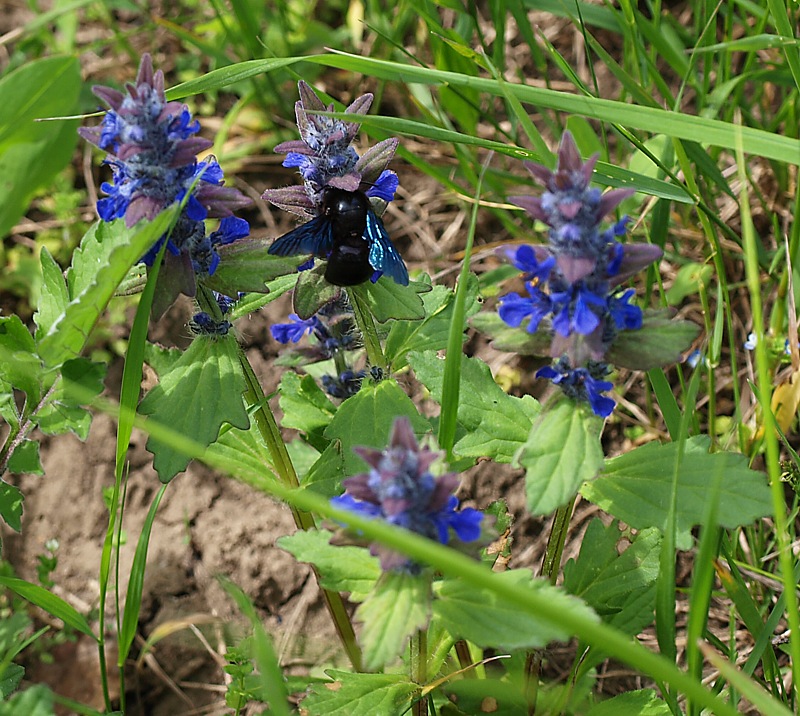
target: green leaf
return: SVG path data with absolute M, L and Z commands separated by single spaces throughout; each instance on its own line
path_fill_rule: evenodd
M 385 354 L 394 371 L 398 371 L 407 365 L 407 355 L 410 351 L 439 350 L 447 346 L 449 330 L 453 319 L 454 292 L 445 286 L 437 285 L 429 293 L 421 295 L 426 317 L 420 321 L 399 320 L 392 323 L 384 348 Z M 479 309 L 480 304 L 478 299 L 479 283 L 474 274 L 470 274 L 465 305 L 467 317 L 473 314 Z M 462 340 L 466 340 L 465 332 Z
M 3 481 L 0 481 L 0 515 L 6 523 L 14 530 L 19 533 L 21 529 L 21 520 L 23 509 L 24 496 L 18 488 Z
M 640 330 L 621 331 L 615 338 L 607 353 L 607 361 L 616 365 L 634 370 L 646 370 L 681 362 L 682 354 L 689 348 L 700 332 L 700 326 L 689 321 L 670 319 L 675 311 L 667 310 L 648 310 L 644 312 L 643 324 Z
M 606 462 L 601 478 L 583 486 L 581 494 L 633 528 L 657 527 L 663 531 L 669 506 L 673 474 L 677 468 L 677 546 L 684 551 L 692 546 L 691 527 L 702 524 L 707 511 L 708 485 L 716 475 L 720 475 L 720 490 L 716 509 L 719 525 L 730 529 L 748 524 L 772 513 L 770 491 L 764 474 L 748 468 L 744 455 L 727 452 L 708 453 L 710 440 L 706 435 L 687 439 L 681 463 L 677 465 L 679 447 L 677 443 L 650 443 Z
M 35 122 L 36 119 L 54 117 L 63 113 L 64 109 L 74 107 L 81 85 L 79 61 L 74 57 L 57 56 L 27 62 L 0 79 L 0 147 L 0 151 L 5 151 L 12 144 L 37 141 L 51 132 L 46 122 Z
M 267 286 L 268 294 L 258 293 L 249 293 L 239 299 L 229 312 L 228 317 L 231 321 L 255 312 L 265 305 L 278 299 L 285 293 L 291 290 L 297 284 L 297 276 L 293 274 L 289 274 L 278 278 L 268 282 Z
M 362 623 L 359 641 L 363 650 L 364 668 L 371 670 L 376 670 L 396 660 L 405 649 L 409 639 L 416 631 L 425 627 L 430 619 L 431 583 L 429 574 L 411 575 L 404 572 L 386 572 L 372 591 L 356 609 L 355 619 Z
M 654 690 L 644 689 L 624 693 L 594 705 L 586 712 L 586 716 L 671 716 L 672 712 L 668 705 Z
M 268 450 L 255 423 L 251 422 L 250 428 L 243 430 L 232 427 L 221 430 L 218 439 L 210 444 L 207 449 L 209 455 L 223 457 L 232 466 L 236 467 L 235 478 L 262 490 L 271 482 L 276 479 L 272 466 L 271 458 Z
M 165 233 L 176 216 L 179 207 L 176 205 L 160 213 L 151 223 L 141 223 L 132 229 L 126 230 L 121 220 L 89 232 L 82 242 L 81 271 L 76 269 L 67 275 L 71 301 L 65 310 L 39 342 L 39 352 L 46 364 L 51 367 L 58 366 L 66 360 L 79 356 L 93 328 L 131 266 Z M 88 246 L 103 242 L 102 259 L 96 250 L 90 254 L 98 259 L 91 267 L 86 262 Z
M 506 394 L 494 380 L 488 367 L 482 360 L 461 356 L 461 385 L 457 418 L 460 438 L 454 446 L 454 453 L 466 457 L 489 457 L 499 463 L 510 463 L 528 438 L 533 421 L 540 412 L 539 402 L 529 396 L 518 398 Z M 444 361 L 431 351 L 409 354 L 410 363 L 417 377 L 428 389 L 438 403 L 442 398 Z
M 603 467 L 603 454 L 600 438 L 602 421 L 589 412 L 588 408 L 567 399 L 563 399 L 539 414 L 518 457 L 519 464 L 526 469 L 526 485 L 527 507 L 532 514 L 545 515 L 568 502 L 576 493 L 583 482 L 594 478 Z
M 9 663 L 2 672 L 0 679 L 0 701 L 5 701 L 18 687 L 24 675 L 25 671 L 24 667 L 14 663 Z M 2 705 L 0 705 L 0 709 L 3 709 Z
M 267 292 L 266 282 L 270 281 L 282 276 L 297 273 L 297 267 L 304 261 L 306 257 L 284 257 L 269 255 L 268 250 L 274 239 L 247 237 L 219 247 L 218 251 L 221 261 L 213 275 L 203 279 L 203 283 L 211 289 L 229 296 L 237 296 L 239 292 L 252 292 L 263 293 Z
M 98 641 L 93 633 L 86 620 L 77 610 L 65 601 L 44 588 L 21 579 L 4 576 L 0 576 L 0 585 L 12 590 L 24 599 L 41 608 L 48 613 L 61 620 L 68 626 Z
M 420 687 L 401 675 L 387 674 L 365 674 L 331 670 L 326 672 L 334 681 L 328 684 L 316 684 L 311 687 L 311 692 L 301 704 L 310 716 L 376 716 L 380 714 L 399 714 L 406 713 L 410 707 L 413 696 Z
M 0 716 L 46 716 L 54 716 L 53 694 L 48 687 L 41 685 L 35 685 L 21 692 L 14 694 L 9 701 L 0 703 Z
M 76 57 L 51 57 L 24 63 L 17 69 L 0 79 L 0 185 L 3 199 L 0 203 L 0 237 L 5 236 L 26 209 L 35 192 L 48 184 L 69 162 L 77 142 L 77 120 L 36 122 L 35 119 L 72 115 L 77 109 L 81 82 L 79 62 Z
M 50 435 L 61 434 L 71 430 L 80 440 L 86 440 L 91 425 L 92 415 L 89 411 L 81 407 L 82 398 L 88 395 L 99 395 L 104 388 L 103 380 L 106 373 L 106 366 L 81 358 L 67 360 L 62 367 L 62 382 L 54 393 L 51 400 L 36 416 L 37 422 L 42 432 Z
M 279 391 L 279 402 L 284 415 L 282 423 L 284 427 L 297 429 L 306 434 L 309 442 L 322 453 L 330 441 L 322 436 L 336 413 L 336 407 L 311 376 L 301 376 L 292 372 L 286 372 L 281 380 Z
M 158 376 L 163 375 L 170 371 L 183 354 L 182 351 L 176 348 L 170 348 L 147 342 L 144 347 L 144 361 L 155 371 Z
M 64 276 L 60 267 L 56 262 L 46 247 L 42 247 L 40 254 L 40 261 L 42 272 L 42 285 L 38 308 L 33 318 L 37 326 L 36 335 L 37 339 L 42 336 L 65 310 L 69 301 L 69 297 Z
M 359 294 L 363 303 L 367 305 L 375 320 L 382 324 L 391 319 L 419 320 L 425 317 L 425 309 L 420 295 L 431 290 L 431 286 L 425 282 L 411 281 L 408 286 L 401 286 L 384 275 L 374 284 L 369 281 L 349 289 Z
M 42 369 L 41 362 L 36 354 L 34 340 L 30 333 L 17 315 L 5 317 L 0 317 L 0 377 L 5 382 L 26 393 L 29 402 L 32 406 L 38 404 L 42 393 Z
M 324 278 L 325 264 L 317 266 L 313 269 L 300 272 L 298 277 L 293 296 L 293 310 L 301 319 L 305 320 L 311 317 L 324 305 L 340 294 L 341 288 L 328 283 Z
M 534 334 L 528 333 L 524 328 L 508 326 L 496 312 L 481 312 L 471 318 L 470 325 L 474 328 L 492 339 L 492 347 L 499 351 L 515 353 L 519 355 L 549 356 L 552 342 L 552 333 L 544 328 L 544 322 Z
M 564 567 L 564 588 L 570 593 L 583 599 L 604 621 L 633 636 L 637 634 L 652 621 L 655 602 L 654 586 L 658 576 L 661 535 L 657 529 L 652 528 L 641 531 L 634 538 L 629 534 L 621 532 L 616 522 L 606 527 L 599 518 L 594 518 L 590 523 L 582 540 L 579 558 L 568 560 Z M 622 540 L 631 543 L 620 552 Z
M 65 361 L 61 369 L 63 384 L 61 399 L 66 403 L 72 405 L 80 405 L 83 401 L 84 396 L 98 396 L 104 389 L 104 380 L 108 369 L 105 365 L 82 358 Z
M 325 497 L 329 498 L 342 493 L 341 484 L 344 477 L 344 459 L 339 441 L 335 441 L 330 443 L 301 479 L 301 485 Z
M 17 432 L 20 425 L 20 417 L 15 400 L 14 391 L 12 385 L 0 376 L 0 417 Z M 0 353 L 2 353 L 2 348 L 0 348 Z
M 330 591 L 350 593 L 350 602 L 362 602 L 373 589 L 381 575 L 381 570 L 378 558 L 371 555 L 367 548 L 352 546 L 336 546 L 329 543 L 332 533 L 326 530 L 307 530 L 277 539 L 277 545 L 292 554 L 298 561 L 313 564 L 319 572 L 321 587 Z
M 237 340 L 230 334 L 221 338 L 198 336 L 171 370 L 161 378 L 160 382 L 141 402 L 139 412 L 204 445 L 208 445 L 217 439 L 222 424 L 226 423 L 244 430 L 249 427 L 249 419 L 243 403 L 242 395 L 246 387 L 239 362 Z M 187 467 L 190 458 L 181 451 L 150 436 L 146 448 L 154 454 L 154 466 L 162 482 L 167 482 Z
M 430 432 L 430 424 L 421 417 L 413 403 L 393 380 L 385 380 L 375 384 L 364 385 L 356 395 L 344 401 L 339 408 L 330 424 L 324 432 L 324 437 L 330 440 L 340 440 L 345 463 L 345 474 L 350 475 L 365 471 L 366 463 L 351 450 L 355 446 L 364 446 L 376 448 L 386 448 L 395 418 L 407 415 L 417 436 Z
M 556 624 L 544 621 L 529 613 L 522 612 L 515 606 L 503 602 L 496 592 L 478 589 L 459 580 L 448 578 L 434 585 L 435 597 L 432 611 L 454 638 L 463 638 L 479 646 L 506 649 L 541 648 L 551 641 L 566 641 L 573 637 L 571 633 Z M 560 605 L 564 611 L 579 612 L 589 618 L 596 618 L 592 611 L 580 600 L 543 580 L 533 580 L 530 570 L 520 569 L 497 574 L 496 578 L 535 591 L 540 599 L 547 598 L 549 602 Z
M 17 474 L 26 473 L 39 475 L 43 475 L 44 471 L 41 464 L 39 452 L 39 443 L 31 440 L 23 440 L 14 450 L 8 462 L 8 470 L 12 473 Z

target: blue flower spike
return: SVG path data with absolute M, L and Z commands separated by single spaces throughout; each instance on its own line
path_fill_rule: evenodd
M 472 508 L 458 509 L 458 499 L 452 494 L 460 484 L 456 473 L 448 473 L 437 478 L 430 472 L 430 467 L 442 454 L 419 446 L 408 417 L 399 417 L 394 421 L 388 447 L 382 450 L 356 446 L 355 451 L 370 467 L 369 472 L 344 479 L 346 494 L 332 499 L 332 505 L 372 518 L 382 519 L 389 523 L 409 530 L 445 545 L 451 543 L 454 537 L 463 543 L 475 542 L 480 538 L 483 513 Z M 384 570 L 404 571 L 416 575 L 422 568 L 402 554 L 374 542 L 370 549 L 371 553 L 379 557 Z
M 528 295 L 510 294 L 503 297 L 498 310 L 500 318 L 511 327 L 525 327 L 528 332 L 547 331 L 551 336 L 550 355 L 556 362 L 553 367 L 539 371 L 538 375 L 550 379 L 575 398 L 589 402 L 595 413 L 607 418 L 614 406 L 614 401 L 600 394 L 612 385 L 598 378 L 608 372 L 602 360 L 620 331 L 638 330 L 642 325 L 643 313 L 632 301 L 635 291 L 619 289 L 620 284 L 662 255 L 661 248 L 647 244 L 622 244 L 616 239 L 624 234 L 628 218 L 624 217 L 605 230 L 600 229 L 602 220 L 635 190 L 616 189 L 603 193 L 590 185 L 598 155 L 583 162 L 571 134 L 565 131 L 558 153 L 556 171 L 528 162 L 524 164 L 536 181 L 544 185 L 546 191 L 539 197 L 511 197 L 511 201 L 524 209 L 534 218 L 549 226 L 547 246 L 524 246 L 504 250 L 511 263 L 523 272 Z
M 180 292 L 193 297 L 196 291 L 196 278 L 214 275 L 220 261 L 217 248 L 249 235 L 249 222 L 234 216 L 234 211 L 251 204 L 251 200 L 235 188 L 224 186 L 223 170 L 212 155 L 199 162 L 196 154 L 211 147 L 214 143 L 198 135 L 200 126 L 183 103 L 165 100 L 163 72 L 154 71 L 150 55 L 145 53 L 142 58 L 135 84 L 127 85 L 125 93 L 109 87 L 95 86 L 92 92 L 109 107 L 100 126 L 78 129 L 80 136 L 109 154 L 103 163 L 111 168 L 112 182 L 103 182 L 101 189 L 107 195 L 98 201 L 97 210 L 101 219 L 108 222 L 122 217 L 129 228 L 142 220 L 152 220 L 162 211 L 177 202 L 184 202 L 184 208 L 168 240 L 163 236 L 146 252 L 140 261 L 151 267 L 166 239 L 165 269 L 169 276 L 159 280 L 159 294 L 154 301 L 154 314 L 159 315 L 172 303 Z M 205 219 L 221 219 L 217 230 L 207 233 Z

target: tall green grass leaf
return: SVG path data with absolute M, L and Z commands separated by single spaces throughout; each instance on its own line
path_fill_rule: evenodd
M 156 495 L 147 514 L 139 537 L 130 572 L 123 617 L 118 640 L 119 649 L 117 665 L 122 668 L 128 658 L 138 627 L 149 544 L 151 532 L 158 508 L 166 490 L 166 485 L 162 485 Z
M 736 666 L 720 655 L 708 645 L 703 644 L 702 649 L 704 656 L 715 668 L 719 670 L 723 677 L 747 699 L 756 708 L 758 713 L 773 716 L 792 716 L 793 712 L 781 702 L 773 697 L 756 681 L 747 677 Z
M 41 608 L 48 613 L 64 622 L 68 626 L 97 641 L 97 639 L 84 616 L 68 603 L 48 590 L 44 588 L 21 579 L 4 576 L 0 576 L 0 585 L 13 591 L 24 599 Z
M 441 411 L 438 429 L 438 439 L 440 447 L 446 451 L 447 460 L 451 459 L 455 440 L 460 388 L 462 345 L 463 347 L 466 313 L 466 300 L 469 289 L 470 265 L 484 176 L 489 160 L 488 157 L 479 177 L 467 233 L 463 261 L 455 292 L 452 321 L 449 330 L 442 383 Z
M 468 557 L 444 546 L 403 529 L 332 506 L 328 500 L 307 490 L 297 490 L 275 481 L 265 486 L 265 491 L 298 509 L 319 514 L 349 525 L 363 533 L 365 539 L 376 541 L 405 554 L 416 561 L 429 564 L 445 575 L 463 580 L 474 589 L 484 589 L 495 594 L 496 598 L 518 610 L 533 615 L 557 629 L 562 629 L 622 660 L 658 681 L 674 685 L 677 689 L 702 703 L 719 716 L 736 716 L 737 711 L 703 685 L 698 683 L 665 659 L 585 614 L 563 609 L 549 598 L 549 594 L 542 594 L 526 585 L 509 582 Z M 168 441 L 193 458 L 203 458 L 210 467 L 235 474 L 237 469 L 222 457 L 209 455 L 202 446 L 164 425 L 140 420 L 136 424 L 163 441 Z M 113 415 L 119 412 L 113 403 L 97 399 L 94 406 Z
M 518 84 L 508 84 L 507 88 L 521 101 L 539 107 L 582 115 L 588 118 L 615 123 L 633 129 L 637 129 L 731 149 L 735 146 L 736 127 L 726 122 L 648 107 L 636 106 L 617 101 L 576 95 L 548 89 Z M 304 58 L 308 61 L 366 74 L 386 80 L 408 83 L 439 84 L 449 83 L 458 86 L 469 86 L 492 95 L 503 96 L 496 80 L 464 76 L 439 70 L 397 64 L 389 61 L 338 53 L 334 55 L 322 55 Z M 742 126 L 741 133 L 749 154 L 763 156 L 781 162 L 800 164 L 800 141 L 758 129 Z
M 360 119 L 360 124 L 366 128 L 373 127 L 391 135 L 403 135 L 427 138 L 456 145 L 475 146 L 483 148 L 522 160 L 534 161 L 538 163 L 549 164 L 551 154 L 549 150 L 544 154 L 510 144 L 463 134 L 453 130 L 433 126 L 417 121 L 404 118 L 368 115 Z M 695 199 L 679 186 L 599 160 L 596 165 L 593 180 L 610 187 L 632 187 L 642 193 L 672 200 L 681 203 L 693 203 Z M 344 113 L 320 112 L 319 115 L 341 118 L 347 117 Z M 517 99 L 509 90 L 506 94 L 512 99 Z

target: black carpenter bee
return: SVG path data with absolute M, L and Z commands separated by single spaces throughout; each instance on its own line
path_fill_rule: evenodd
M 392 242 L 381 220 L 372 209 L 368 198 L 364 192 L 358 191 L 353 192 L 326 186 L 323 190 L 320 215 L 277 239 L 269 248 L 269 254 L 284 256 L 311 254 L 315 257 L 328 260 L 324 276 L 329 283 L 339 286 L 353 286 L 364 282 L 378 272 L 385 274 L 401 285 L 408 285 L 409 280 L 407 268 Z

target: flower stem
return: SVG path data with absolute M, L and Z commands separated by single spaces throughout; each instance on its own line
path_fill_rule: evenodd
M 419 629 L 411 639 L 410 648 L 410 652 L 411 679 L 422 688 L 426 684 L 428 679 L 427 672 L 427 629 Z M 427 697 L 423 696 L 413 704 L 412 711 L 413 716 L 428 716 L 428 710 Z
M 363 299 L 361 288 L 357 286 L 347 291 L 357 325 L 362 334 L 365 348 L 370 365 L 377 366 L 386 373 L 388 370 L 388 364 L 381 346 L 373 316 Z
M 548 578 L 551 584 L 555 585 L 558 576 L 561 559 L 572 513 L 576 498 L 574 496 L 567 504 L 557 509 L 555 513 L 542 565 L 542 576 Z
M 247 388 L 244 393 L 246 402 L 251 406 L 257 406 L 253 414 L 256 425 L 268 449 L 273 466 L 280 480 L 285 486 L 295 489 L 300 487 L 299 480 L 276 421 L 260 383 L 243 349 L 239 345 L 238 355 Z M 362 663 L 361 652 L 356 640 L 353 627 L 343 599 L 339 593 L 320 588 L 338 635 L 355 670 L 360 672 Z M 304 531 L 314 529 L 316 525 L 312 513 L 290 506 L 296 526 Z M 217 317 L 219 310 L 216 302 L 207 289 L 201 288 L 198 292 L 198 301 L 202 309 Z M 320 576 L 317 570 L 312 568 L 319 585 Z
M 254 414 L 256 424 L 268 448 L 273 464 L 280 479 L 285 485 L 295 489 L 300 487 L 297 475 L 274 417 L 258 380 L 246 356 L 240 347 L 239 356 L 247 385 L 245 395 L 249 404 L 258 406 Z M 339 593 L 321 588 L 322 594 L 340 639 L 355 670 L 360 672 L 362 662 L 360 649 L 357 643 L 351 621 L 345 607 L 343 599 Z M 313 515 L 292 506 L 291 510 L 298 529 L 309 530 L 316 527 Z M 315 567 L 313 570 L 318 583 L 321 577 Z
M 553 521 L 542 564 L 542 576 L 547 578 L 554 586 L 558 576 L 563 550 L 574 505 L 577 498 L 573 497 L 567 504 L 557 509 L 554 515 Z M 535 714 L 539 675 L 541 667 L 541 653 L 536 651 L 530 651 L 527 656 L 525 666 L 525 692 L 528 705 L 528 714 Z

